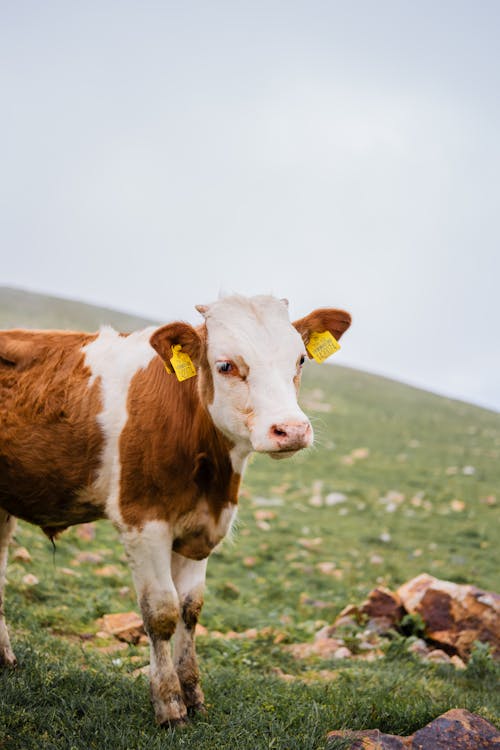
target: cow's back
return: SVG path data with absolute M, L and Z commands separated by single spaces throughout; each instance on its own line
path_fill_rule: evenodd
M 85 362 L 82 348 L 93 341 L 98 335 L 57 331 L 34 331 L 15 330 L 0 332 L 0 505 L 13 514 L 49 529 L 66 526 L 99 515 L 99 511 L 84 500 L 78 501 L 81 491 L 92 483 L 98 469 L 103 438 L 97 419 L 101 406 L 98 381 L 90 382 L 91 373 Z

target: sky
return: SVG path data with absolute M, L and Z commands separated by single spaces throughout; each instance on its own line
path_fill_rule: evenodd
M 1 284 L 74 298 L 136 313 L 162 321 L 177 319 L 200 322 L 193 305 L 213 301 L 222 293 L 272 293 L 289 299 L 292 319 L 323 305 L 350 310 L 354 321 L 335 360 L 500 411 L 500 351 L 495 334 L 499 326 L 500 244 L 499 212 L 500 138 L 500 4 L 495 1 L 399 0 L 204 2 L 0 1 L 0 210 Z

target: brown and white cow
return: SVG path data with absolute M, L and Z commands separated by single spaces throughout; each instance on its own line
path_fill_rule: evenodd
M 17 517 L 40 526 L 50 538 L 74 524 L 108 517 L 118 530 L 127 553 L 151 649 L 151 695 L 158 723 L 184 723 L 187 714 L 204 707 L 194 646 L 194 630 L 201 609 L 208 556 L 229 530 L 236 514 L 240 479 L 251 451 L 284 458 L 313 443 L 311 424 L 297 404 L 297 391 L 310 333 L 329 331 L 338 339 L 350 325 L 350 314 L 334 309 L 319 309 L 291 325 L 286 302 L 266 295 L 249 298 L 234 296 L 197 308 L 206 321 L 197 329 L 181 321 L 123 336 L 107 326 L 95 334 L 55 331 L 0 331 L 0 662 L 11 667 L 16 664 L 3 615 L 3 597 L 8 547 Z M 177 345 L 195 362 L 197 376 L 181 382 L 164 370 Z M 169 643 L 175 632 L 172 655 Z

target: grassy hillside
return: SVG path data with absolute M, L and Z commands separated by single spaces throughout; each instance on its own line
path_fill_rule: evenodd
M 7 287 L 0 287 L 0 328 L 39 328 L 70 329 L 86 331 L 93 331 L 98 329 L 100 325 L 107 324 L 113 325 L 116 329 L 124 332 L 136 330 L 152 323 L 152 321 L 136 316 L 102 307 L 98 307 L 81 302 L 69 300 Z
M 242 492 L 238 531 L 211 559 L 202 622 L 210 633 L 258 629 L 257 638 L 229 639 L 200 636 L 198 648 L 210 714 L 175 734 L 153 727 L 146 678 L 129 676 L 148 661 L 147 648 L 139 645 L 108 654 L 108 643 L 97 638 L 97 618 L 108 612 L 128 611 L 136 606 L 128 569 L 114 530 L 105 522 L 98 524 L 94 541 L 84 541 L 74 529 L 61 536 L 54 557 L 50 545 L 38 529 L 21 523 L 15 542 L 29 550 L 34 562 L 12 561 L 9 566 L 6 610 L 20 666 L 16 673 L 0 674 L 0 748 L 219 748 L 323 748 L 326 731 L 340 727 L 377 728 L 406 735 L 449 708 L 462 706 L 496 722 L 500 717 L 500 699 L 494 670 L 481 677 L 443 665 L 422 664 L 402 653 L 374 662 L 295 661 L 285 647 L 289 643 L 310 640 L 321 625 L 330 623 L 347 602 L 360 601 L 377 582 L 393 587 L 421 572 L 499 590 L 500 550 L 498 543 L 500 468 L 500 415 L 343 367 L 307 364 L 301 401 L 316 427 L 316 448 L 281 463 L 257 456 L 248 468 Z M 82 551 L 97 553 L 96 563 L 78 561 Z M 297 679 L 285 682 L 276 672 L 277 667 Z M 79 327 L 82 316 L 73 321 L 65 317 L 65 325 Z M 25 581 L 29 572 L 40 580 L 33 586 Z M 49 318 L 43 316 L 32 325 L 43 326 Z

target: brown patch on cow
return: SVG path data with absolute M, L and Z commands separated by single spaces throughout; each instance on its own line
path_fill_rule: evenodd
M 348 312 L 341 310 L 329 308 L 321 308 L 312 312 L 308 315 L 292 323 L 301 336 L 306 346 L 309 340 L 311 333 L 316 332 L 320 333 L 328 330 L 338 341 L 351 324 L 351 316 Z M 308 357 L 313 356 L 308 353 Z
M 187 595 L 182 604 L 182 618 L 185 625 L 188 630 L 194 630 L 199 618 L 203 604 L 203 599 L 198 596 L 193 597 L 192 595 Z
M 180 614 L 178 605 L 174 599 L 166 593 L 163 600 L 153 603 L 147 591 L 143 593 L 140 601 L 140 605 L 143 618 L 144 628 L 146 632 L 152 640 L 169 640 L 174 634 Z
M 201 403 L 196 378 L 180 382 L 172 375 L 167 375 L 160 358 L 154 358 L 146 368 L 137 372 L 131 381 L 128 397 L 128 419 L 120 437 L 120 454 L 122 463 L 120 505 L 124 521 L 129 527 L 141 528 L 149 520 L 163 520 L 176 527 L 183 518 L 190 517 L 187 532 L 192 533 L 206 526 L 203 507 L 207 507 L 212 523 L 216 524 L 224 507 L 236 500 L 239 478 L 233 471 L 229 453 L 231 444 L 214 425 L 205 405 Z M 201 513 L 199 522 L 194 518 Z
M 298 395 L 300 388 L 301 382 L 302 370 L 299 370 L 296 374 L 293 379 L 294 384 L 297 395 Z
M 85 365 L 82 348 L 95 339 L 98 335 L 69 332 L 12 330 L 0 332 L 0 411 L 2 426 L 0 434 L 0 505 L 13 515 L 40 526 L 51 536 L 71 525 L 104 517 L 104 508 L 98 501 L 82 492 L 92 484 L 98 473 L 103 439 L 100 427 L 96 419 L 101 409 L 100 386 L 98 380 L 89 388 L 90 369 Z

